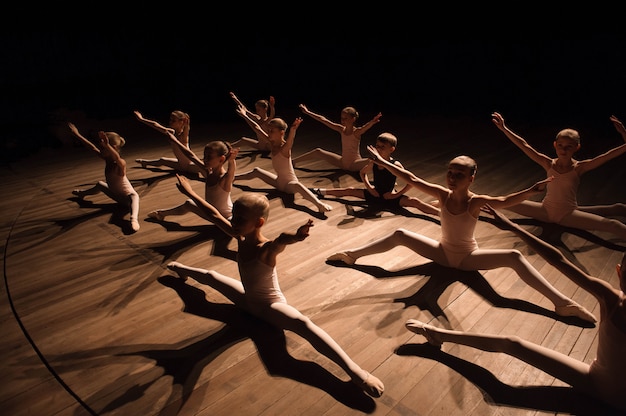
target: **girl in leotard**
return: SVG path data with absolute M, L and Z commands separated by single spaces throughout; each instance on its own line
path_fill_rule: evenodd
M 604 280 L 591 276 L 566 259 L 558 249 L 531 234 L 496 211 L 488 208 L 496 220 L 496 224 L 517 234 L 535 251 L 566 276 L 596 298 L 600 307 L 600 316 L 596 357 L 590 364 L 577 360 L 570 356 L 510 335 L 490 335 L 443 329 L 412 319 L 408 320 L 405 325 L 408 330 L 424 336 L 430 344 L 440 347 L 444 342 L 460 344 L 495 353 L 499 352 L 508 354 L 528 363 L 567 383 L 580 392 L 597 398 L 621 410 L 626 412 L 626 386 L 623 382 L 626 366 L 626 301 L 624 294 L 626 287 L 626 253 L 622 256 L 621 263 L 616 266 L 619 282 L 619 288 L 615 288 Z
M 398 229 L 387 236 L 358 248 L 346 250 L 331 255 L 327 260 L 353 264 L 361 257 L 387 251 L 397 246 L 405 246 L 418 254 L 444 266 L 470 271 L 495 269 L 501 267 L 511 267 L 522 280 L 547 298 L 553 303 L 557 314 L 563 316 L 576 316 L 587 321 L 596 322 L 595 317 L 583 307 L 567 297 L 551 285 L 525 258 L 518 250 L 508 249 L 479 249 L 473 233 L 481 210 L 486 204 L 501 208 L 518 203 L 534 194 L 543 191 L 550 178 L 539 182 L 527 189 L 506 195 L 497 197 L 470 192 L 469 187 L 474 181 L 477 167 L 475 161 L 467 156 L 458 156 L 449 162 L 447 174 L 447 187 L 428 182 L 384 159 L 371 144 L 368 149 L 376 164 L 384 167 L 409 184 L 439 201 L 442 238 L 438 241 L 405 229 Z
M 380 397 L 384 390 L 384 385 L 378 378 L 370 374 L 354 362 L 332 337 L 294 307 L 288 304 L 279 286 L 277 271 L 277 257 L 289 245 L 304 240 L 308 235 L 313 223 L 310 219 L 294 233 L 283 232 L 273 240 L 266 238 L 262 233 L 262 226 L 267 222 L 269 213 L 269 202 L 266 196 L 255 194 L 245 194 L 235 201 L 233 207 L 233 216 L 230 221 L 223 216 L 212 206 L 196 194 L 185 177 L 177 175 L 179 180 L 179 190 L 191 198 L 219 228 L 237 240 L 238 244 L 237 262 L 239 267 L 240 279 L 229 277 L 212 270 L 208 270 L 187 266 L 177 262 L 170 262 L 167 267 L 183 279 L 190 277 L 217 290 L 239 307 L 279 328 L 292 331 L 307 340 L 318 351 L 339 365 L 349 376 L 353 382 L 373 397 Z
M 546 194 L 542 202 L 530 201 L 524 201 L 517 205 L 508 207 L 506 209 L 524 216 L 531 217 L 544 222 L 555 223 L 568 227 L 581 229 L 589 231 L 605 231 L 626 241 L 626 224 L 616 219 L 609 217 L 626 217 L 626 204 L 618 203 L 607 205 L 585 206 L 579 206 L 577 202 L 577 194 L 581 176 L 591 170 L 626 152 L 626 143 L 593 158 L 579 161 L 574 159 L 574 155 L 580 148 L 580 137 L 578 131 L 571 129 L 560 130 L 553 143 L 557 157 L 553 158 L 539 152 L 529 145 L 527 141 L 512 131 L 505 125 L 504 118 L 496 111 L 492 115 L 493 123 L 518 147 L 531 159 L 540 165 L 546 172 L 548 177 L 554 176 L 554 180 L 548 185 Z M 617 131 L 626 142 L 626 128 L 614 115 L 609 118 Z
M 378 113 L 374 118 L 362 126 L 355 126 L 359 114 L 354 107 L 345 107 L 341 112 L 340 119 L 341 123 L 336 123 L 321 115 L 310 111 L 304 104 L 300 104 L 299 107 L 303 113 L 310 116 L 341 135 L 341 153 L 340 155 L 321 148 L 316 148 L 293 159 L 294 164 L 302 161 L 316 159 L 324 160 L 332 165 L 347 171 L 354 172 L 358 172 L 368 163 L 368 159 L 361 156 L 360 151 L 360 146 L 362 135 L 381 119 L 382 114 Z
M 262 99 L 255 102 L 255 112 L 250 111 L 239 99 L 234 92 L 230 92 L 230 96 L 238 106 L 242 106 L 245 110 L 250 119 L 254 119 L 259 126 L 267 133 L 269 128 L 269 121 L 275 117 L 275 98 L 271 95 L 268 100 Z M 255 132 L 257 138 L 242 137 L 238 140 L 232 143 L 232 147 L 236 147 L 246 145 L 258 150 L 265 151 L 271 151 L 271 144 L 264 135 L 258 134 L 253 126 L 245 119 L 247 123 Z
M 69 128 L 76 137 L 88 148 L 94 151 L 98 157 L 102 158 L 105 162 L 105 181 L 99 181 L 96 185 L 91 188 L 83 190 L 77 189 L 71 192 L 80 198 L 102 192 L 119 204 L 129 208 L 130 212 L 129 224 L 132 232 L 136 232 L 141 228 L 138 221 L 140 197 L 133 187 L 126 175 L 126 161 L 121 157 L 120 152 L 125 143 L 125 139 L 115 132 L 99 132 L 99 146 L 94 145 L 91 141 L 82 136 L 74 124 L 68 123 Z
M 136 159 L 136 162 L 141 164 L 142 168 L 153 166 L 157 167 L 164 166 L 169 167 L 177 171 L 197 174 L 201 173 L 202 168 L 195 165 L 183 149 L 190 149 L 189 133 L 190 131 L 190 119 L 189 114 L 179 110 L 175 110 L 170 114 L 169 123 L 169 128 L 162 125 L 156 121 L 143 118 L 140 121 L 162 133 L 167 134 L 167 132 L 172 133 L 183 146 L 183 148 L 172 143 L 171 144 L 175 158 L 167 157 L 163 157 L 156 159 Z
M 316 205 L 320 213 L 322 213 L 332 210 L 331 206 L 320 201 L 315 194 L 302 184 L 297 177 L 294 171 L 291 155 L 296 131 L 303 119 L 297 117 L 289 130 L 287 138 L 285 140 L 285 132 L 287 129 L 287 123 L 283 120 L 279 118 L 275 118 L 269 121 L 269 128 L 267 133 L 248 115 L 244 107 L 240 105 L 237 109 L 238 114 L 247 120 L 254 128 L 259 135 L 264 135 L 272 144 L 270 155 L 275 174 L 258 167 L 247 172 L 235 175 L 235 180 L 247 180 L 257 178 L 272 186 L 282 192 L 293 194 L 297 193 L 310 202 Z

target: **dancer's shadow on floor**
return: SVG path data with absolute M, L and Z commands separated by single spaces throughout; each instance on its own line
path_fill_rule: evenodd
M 618 411 L 597 400 L 567 386 L 511 386 L 500 381 L 493 373 L 482 367 L 444 352 L 426 342 L 425 344 L 406 344 L 396 348 L 396 354 L 400 356 L 416 356 L 438 361 L 460 374 L 477 387 L 483 394 L 486 402 L 501 406 L 508 406 L 513 408 L 528 409 L 548 412 L 574 414 L 580 416 L 616 416 L 623 415 L 623 412 Z
M 301 211 L 306 213 L 316 218 L 324 220 L 327 219 L 326 214 L 318 211 L 315 211 L 305 205 L 295 204 L 295 194 L 286 193 L 275 189 L 263 188 L 253 188 L 248 186 L 234 183 L 234 186 L 245 192 L 253 192 L 257 193 L 260 192 L 265 193 L 269 200 L 275 199 L 277 198 L 281 200 L 284 207 Z
M 163 258 L 162 262 L 164 263 L 171 259 L 177 258 L 177 254 L 182 253 L 199 244 L 212 240 L 213 246 L 210 255 L 224 258 L 236 261 L 237 251 L 229 248 L 230 243 L 234 240 L 233 237 L 227 234 L 218 227 L 212 224 L 192 226 L 183 226 L 177 223 L 164 220 L 160 221 L 152 218 L 148 218 L 144 221 L 160 224 L 169 232 L 187 231 L 193 233 L 191 236 L 178 239 L 173 241 L 169 241 L 164 245 L 155 245 L 147 247 L 151 250 L 161 255 Z
M 587 270 L 584 265 L 580 264 L 574 253 L 563 241 L 563 235 L 566 233 L 577 236 L 602 247 L 621 252 L 626 252 L 626 247 L 604 239 L 586 230 L 568 227 L 553 223 L 546 223 L 533 218 L 515 218 L 510 221 L 522 226 L 532 226 L 541 228 L 540 234 L 536 237 L 558 248 L 567 259 L 583 270 Z M 479 219 L 492 224 L 500 229 L 507 230 L 499 226 L 492 217 L 485 216 L 481 215 Z
M 324 197 L 323 201 L 334 201 L 343 204 L 346 208 L 346 214 L 355 218 L 370 219 L 377 219 L 382 218 L 385 212 L 391 214 L 420 219 L 432 222 L 440 226 L 440 220 L 433 216 L 426 214 L 422 214 L 414 212 L 404 207 L 393 208 L 389 208 L 382 206 L 372 205 L 363 200 L 358 201 L 346 199 L 341 197 L 333 198 Z
M 153 387 L 162 384 L 162 380 L 171 380 L 172 387 L 165 389 L 169 395 L 165 404 L 158 414 L 164 415 L 179 414 L 195 391 L 206 389 L 219 382 L 214 379 L 197 387 L 200 375 L 208 372 L 211 363 L 232 346 L 248 339 L 252 340 L 268 373 L 275 377 L 283 377 L 306 384 L 324 391 L 346 406 L 365 413 L 372 413 L 376 407 L 375 401 L 351 381 L 343 381 L 315 362 L 296 359 L 288 353 L 285 332 L 243 311 L 232 304 L 212 303 L 206 299 L 206 293 L 176 277 L 165 275 L 157 279 L 161 284 L 174 290 L 184 303 L 184 312 L 211 320 L 224 322 L 224 326 L 210 334 L 172 344 L 133 345 L 85 350 L 48 357 L 55 368 L 63 372 L 84 371 L 85 361 L 89 367 L 122 365 L 126 362 L 136 366 L 138 356 L 155 365 L 144 366 L 130 374 L 124 374 L 123 379 L 113 379 L 84 400 L 85 403 L 103 403 L 103 397 L 112 397 L 105 403 L 100 405 L 92 414 L 108 413 L 141 399 Z M 203 391 L 198 391 L 198 397 L 203 397 Z
M 481 273 L 477 271 L 465 271 L 447 267 L 431 262 L 416 266 L 395 271 L 389 271 L 378 266 L 358 265 L 347 265 L 343 262 L 327 261 L 328 264 L 339 267 L 349 267 L 371 275 L 377 278 L 389 278 L 414 275 L 429 277 L 428 281 L 415 293 L 408 296 L 394 299 L 394 302 L 403 303 L 405 309 L 411 306 L 415 306 L 421 310 L 428 311 L 435 317 L 449 320 L 442 308 L 438 305 L 438 300 L 450 285 L 457 282 L 466 286 L 479 295 L 495 307 L 512 309 L 545 316 L 572 325 L 583 327 L 595 327 L 592 323 L 576 317 L 562 317 L 555 312 L 523 300 L 503 297 L 495 291 Z
M 73 228 L 79 224 L 104 215 L 110 215 L 108 223 L 119 227 L 123 234 L 128 235 L 135 233 L 132 229 L 129 221 L 125 220 L 125 216 L 130 213 L 130 208 L 123 206 L 117 202 L 105 203 L 97 203 L 75 196 L 67 199 L 69 201 L 76 202 L 80 208 L 87 209 L 93 209 L 94 211 L 84 215 L 68 219 L 58 220 L 54 222 L 64 231 Z
M 176 175 L 179 174 L 190 180 L 200 181 L 205 182 L 201 175 L 189 172 L 178 171 L 171 169 L 163 169 L 156 167 L 148 167 L 144 168 L 140 167 L 134 167 L 137 169 L 146 170 L 163 174 L 160 175 L 134 179 L 130 180 L 133 187 L 137 190 L 141 197 L 143 197 L 148 194 L 156 185 L 165 180 L 172 179 L 176 179 Z M 145 189 L 138 189 L 141 187 L 145 187 Z
M 360 183 L 362 182 L 358 171 L 354 172 L 336 168 L 320 169 L 314 169 L 298 167 L 294 167 L 294 169 L 304 172 L 309 173 L 314 173 L 317 179 L 314 183 L 319 184 L 326 183 L 326 181 L 330 181 L 334 187 L 344 187 L 340 183 L 340 177 L 347 176 L 351 177 Z

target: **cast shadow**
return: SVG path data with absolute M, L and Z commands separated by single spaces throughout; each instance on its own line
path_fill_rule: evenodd
M 56 363 L 53 367 L 64 373 L 84 370 L 86 365 L 91 368 L 99 366 L 104 368 L 125 363 L 136 366 L 138 357 L 155 365 L 143 366 L 132 373 L 110 381 L 85 399 L 84 403 L 101 403 L 104 397 L 110 398 L 91 414 L 106 414 L 138 400 L 147 395 L 147 391 L 166 380 L 172 383 L 166 403 L 156 414 L 163 415 L 181 414 L 195 390 L 200 397 L 218 379 L 212 379 L 207 383 L 197 386 L 200 375 L 207 372 L 206 367 L 232 346 L 249 339 L 254 343 L 265 368 L 271 376 L 288 378 L 324 391 L 339 402 L 352 409 L 366 413 L 374 413 L 376 402 L 351 381 L 343 381 L 315 362 L 296 359 L 288 353 L 285 332 L 243 311 L 232 304 L 212 303 L 207 300 L 204 291 L 188 284 L 178 277 L 166 275 L 157 278 L 161 284 L 174 290 L 184 303 L 183 312 L 207 319 L 223 322 L 224 326 L 210 334 L 188 339 L 175 344 L 133 345 L 85 350 L 48 357 Z
M 267 198 L 271 200 L 277 198 L 281 200 L 284 207 L 301 211 L 306 213 L 313 217 L 323 220 L 328 219 L 325 213 L 313 210 L 306 206 L 295 203 L 295 195 L 293 194 L 283 192 L 275 189 L 261 188 L 253 188 L 248 186 L 235 183 L 234 186 L 245 192 L 262 192 L 266 193 Z
M 343 187 L 340 183 L 340 178 L 344 176 L 350 176 L 354 179 L 360 183 L 362 182 L 358 171 L 356 172 L 341 169 L 337 168 L 317 169 L 304 168 L 300 167 L 294 167 L 294 169 L 309 173 L 314 173 L 317 179 L 314 183 L 323 183 L 325 179 L 329 181 L 333 184 L 333 187 Z M 323 172 L 327 172 L 326 174 L 322 174 Z
M 513 386 L 503 383 L 493 374 L 482 367 L 444 352 L 428 343 L 422 344 L 406 344 L 397 348 L 395 353 L 400 356 L 416 356 L 438 361 L 455 371 L 472 383 L 483 393 L 485 402 L 500 406 L 505 406 L 522 409 L 530 409 L 548 412 L 574 414 L 580 416 L 614 416 L 623 415 L 623 412 L 618 411 L 598 400 L 570 387 L 562 386 Z
M 552 311 L 524 300 L 507 298 L 498 294 L 479 271 L 465 271 L 447 267 L 431 262 L 396 271 L 389 271 L 378 266 L 358 265 L 360 264 L 348 265 L 342 262 L 327 261 L 328 264 L 339 267 L 349 267 L 371 275 L 376 278 L 387 278 L 416 275 L 430 278 L 417 292 L 408 296 L 394 299 L 395 302 L 404 304 L 404 309 L 413 306 L 429 312 L 435 317 L 449 320 L 442 308 L 438 305 L 438 300 L 446 289 L 454 283 L 461 283 L 479 295 L 493 306 L 501 308 L 512 309 L 544 316 L 571 325 L 590 328 L 596 325 L 576 317 L 563 317 Z
M 194 232 L 191 236 L 168 242 L 166 245 L 158 245 L 147 247 L 162 256 L 162 264 L 177 258 L 177 254 L 188 251 L 192 247 L 204 243 L 209 240 L 213 240 L 213 246 L 210 255 L 236 261 L 237 250 L 228 249 L 233 237 L 225 233 L 218 227 L 212 224 L 192 226 L 182 226 L 177 223 L 164 220 L 162 222 L 152 218 L 148 218 L 144 221 L 161 224 L 167 232 L 180 231 L 185 231 Z
M 136 233 L 132 229 L 130 223 L 123 218 L 130 212 L 130 207 L 125 207 L 116 202 L 106 203 L 97 203 L 75 196 L 66 199 L 69 201 L 76 202 L 80 208 L 89 209 L 93 209 L 97 210 L 83 216 L 76 217 L 71 219 L 57 220 L 55 222 L 61 229 L 60 233 L 72 228 L 88 220 L 104 215 L 111 215 L 108 223 L 117 226 L 122 231 L 125 236 Z
M 391 208 L 369 204 L 365 201 L 358 201 L 346 199 L 341 197 L 331 198 L 324 197 L 323 200 L 339 202 L 345 206 L 347 214 L 356 218 L 369 219 L 377 219 L 382 217 L 385 212 L 397 215 L 425 220 L 440 225 L 440 220 L 436 217 L 426 214 L 421 214 L 410 210 L 405 207 Z M 358 206 L 361 209 L 353 209 Z
M 537 237 L 546 242 L 559 249 L 566 258 L 582 270 L 587 271 L 586 267 L 580 263 L 575 254 L 563 241 L 563 234 L 567 233 L 573 235 L 575 235 L 596 245 L 620 252 L 626 251 L 626 246 L 622 246 L 602 238 L 588 231 L 580 229 L 568 227 L 553 223 L 546 223 L 533 218 L 515 218 L 510 221 L 522 226 L 529 226 L 540 227 L 541 232 Z M 479 220 L 487 222 L 502 230 L 511 231 L 499 226 L 493 218 L 480 215 Z

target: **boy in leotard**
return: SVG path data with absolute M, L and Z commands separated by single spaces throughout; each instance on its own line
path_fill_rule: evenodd
M 102 158 L 105 162 L 105 181 L 100 181 L 91 188 L 83 190 L 76 189 L 71 192 L 80 198 L 102 192 L 119 204 L 129 208 L 130 212 L 129 224 L 132 232 L 136 232 L 141 228 L 138 221 L 140 197 L 130 182 L 126 174 L 126 162 L 120 155 L 121 149 L 125 143 L 125 138 L 114 132 L 99 132 L 99 146 L 96 146 L 83 136 L 80 133 L 74 124 L 68 123 L 69 128 L 76 137 L 88 148 L 94 151 L 98 157 Z
M 615 288 L 604 280 L 591 276 L 572 263 L 556 248 L 533 235 L 494 210 L 488 208 L 496 220 L 496 224 L 517 234 L 535 251 L 566 276 L 596 298 L 600 307 L 600 316 L 596 357 L 590 364 L 577 360 L 570 356 L 510 335 L 490 335 L 443 329 L 412 319 L 408 320 L 405 325 L 407 329 L 418 334 L 425 336 L 429 344 L 439 347 L 445 342 L 460 344 L 491 352 L 500 352 L 508 354 L 528 363 L 567 383 L 580 392 L 597 398 L 621 410 L 626 412 L 626 385 L 623 381 L 626 370 L 626 301 L 624 294 L 626 287 L 626 252 L 622 257 L 621 262 L 616 267 L 619 280 L 619 288 Z
M 310 219 L 294 233 L 283 232 L 273 240 L 266 238 L 262 233 L 262 228 L 268 219 L 269 211 L 269 202 L 266 196 L 255 194 L 245 194 L 235 201 L 233 207 L 233 216 L 230 221 L 223 216 L 213 207 L 195 193 L 185 177 L 177 175 L 179 180 L 179 190 L 191 198 L 218 227 L 238 241 L 237 261 L 241 280 L 223 275 L 215 271 L 186 266 L 177 262 L 170 262 L 167 267 L 183 279 L 190 277 L 217 290 L 239 307 L 279 328 L 289 330 L 309 341 L 314 348 L 340 366 L 349 376 L 353 382 L 373 397 L 380 397 L 384 390 L 384 385 L 378 378 L 370 374 L 354 362 L 332 337 L 294 307 L 288 304 L 280 288 L 276 269 L 278 255 L 284 251 L 288 245 L 304 240 L 308 235 L 313 223 Z
M 302 197 L 316 205 L 320 213 L 322 213 L 332 210 L 331 206 L 320 201 L 315 194 L 302 184 L 297 177 L 294 170 L 291 156 L 293 144 L 295 139 L 296 130 L 302 121 L 302 118 L 296 118 L 289 130 L 287 138 L 285 140 L 285 132 L 287 129 L 287 123 L 283 120 L 279 118 L 275 118 L 269 121 L 269 129 L 267 133 L 248 115 L 243 106 L 238 106 L 237 111 L 239 115 L 246 119 L 259 135 L 264 135 L 272 145 L 270 154 L 273 168 L 276 173 L 269 172 L 261 168 L 257 167 L 247 172 L 235 175 L 235 180 L 247 180 L 257 178 L 272 186 L 282 192 L 293 194 L 299 193 Z
M 382 115 L 380 112 L 371 120 L 362 126 L 354 126 L 360 114 L 354 107 L 345 107 L 341 112 L 340 119 L 341 123 L 336 123 L 321 115 L 310 111 L 304 104 L 300 104 L 299 107 L 303 113 L 310 116 L 341 135 L 341 155 L 329 151 L 318 147 L 293 159 L 294 164 L 305 160 L 318 159 L 323 160 L 332 165 L 350 172 L 358 172 L 368 163 L 368 159 L 361 156 L 360 151 L 360 146 L 362 135 L 370 129 L 374 124 L 378 123 Z
M 236 158 L 238 150 L 231 147 L 230 143 L 223 141 L 211 141 L 205 145 L 204 150 L 203 161 L 198 158 L 195 153 L 178 140 L 174 133 L 165 128 L 160 131 L 166 135 L 174 147 L 178 148 L 180 152 L 196 166 L 205 183 L 205 199 L 220 211 L 223 216 L 229 219 L 232 214 L 232 204 L 231 195 L 232 185 L 236 169 Z M 187 200 L 182 204 L 172 208 L 155 210 L 148 213 L 148 217 L 162 221 L 168 216 L 173 215 L 179 216 L 191 212 L 203 218 L 203 211 L 198 208 L 192 200 Z M 133 112 L 139 121 L 147 122 L 139 111 Z M 229 168 L 224 168 L 227 162 Z
M 532 160 L 539 164 L 546 172 L 548 177 L 553 176 L 554 180 L 548 185 L 546 194 L 541 202 L 531 201 L 524 201 L 517 205 L 508 207 L 506 209 L 524 216 L 531 217 L 544 222 L 555 223 L 568 227 L 581 229 L 589 231 L 602 231 L 611 233 L 626 241 L 626 225 L 612 216 L 626 217 L 626 204 L 618 203 L 607 205 L 585 206 L 579 206 L 577 202 L 577 194 L 581 176 L 614 158 L 626 152 L 626 143 L 616 147 L 596 157 L 579 161 L 574 159 L 574 155 L 580 148 L 580 135 L 575 129 L 563 129 L 557 135 L 553 143 L 557 157 L 553 158 L 539 152 L 529 145 L 527 141 L 512 131 L 505 125 L 504 118 L 496 111 L 492 115 L 493 123 L 518 147 Z M 626 129 L 620 120 L 611 115 L 610 119 L 617 131 L 626 142 Z
M 179 110 L 175 110 L 170 115 L 168 129 L 156 121 L 143 118 L 140 121 L 162 133 L 167 134 L 168 131 L 173 134 L 180 143 L 188 150 L 190 149 L 190 140 L 189 136 L 190 130 L 190 119 L 189 114 Z M 141 164 L 142 168 L 150 166 L 154 166 L 158 167 L 163 166 L 169 167 L 177 171 L 198 174 L 200 173 L 201 168 L 195 165 L 181 147 L 171 143 L 172 150 L 176 158 L 166 157 L 162 157 L 158 159 L 136 159 L 136 162 Z
M 331 196 L 341 197 L 348 196 L 364 199 L 367 203 L 366 212 L 370 214 L 375 214 L 384 210 L 396 212 L 402 207 L 414 207 L 425 213 L 438 216 L 440 212 L 438 208 L 419 199 L 405 194 L 412 187 L 407 183 L 401 190 L 395 190 L 397 177 L 385 168 L 374 164 L 370 159 L 368 164 L 359 171 L 364 187 L 358 188 L 354 187 L 340 188 L 314 188 L 314 192 L 320 197 Z M 385 159 L 399 167 L 403 167 L 399 161 L 392 158 L 392 154 L 395 150 L 397 145 L 397 137 L 390 133 L 384 132 L 377 137 L 375 147 L 381 156 Z M 348 204 L 348 214 L 356 214 Z M 369 175 L 373 175 L 370 182 Z
M 474 232 L 481 209 L 487 204 L 500 208 L 518 203 L 539 192 L 543 191 L 550 178 L 539 182 L 527 189 L 503 196 L 492 196 L 470 192 L 469 187 L 474 181 L 477 167 L 475 161 L 467 156 L 459 156 L 451 160 L 448 166 L 446 187 L 426 181 L 384 159 L 371 144 L 368 149 L 376 164 L 384 167 L 412 186 L 439 201 L 442 238 L 438 241 L 405 229 L 398 229 L 387 236 L 358 248 L 346 250 L 331 255 L 327 260 L 353 264 L 361 257 L 387 251 L 397 246 L 405 246 L 418 254 L 444 266 L 468 271 L 493 269 L 501 267 L 510 267 L 519 275 L 522 280 L 547 298 L 553 303 L 557 314 L 563 316 L 575 316 L 590 322 L 596 322 L 595 317 L 583 307 L 567 297 L 551 285 L 524 257 L 518 250 L 508 249 L 480 249 L 474 237 Z

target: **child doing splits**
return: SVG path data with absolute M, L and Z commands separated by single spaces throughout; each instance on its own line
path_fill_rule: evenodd
M 470 271 L 495 269 L 501 267 L 511 267 L 524 282 L 553 302 L 557 314 L 563 316 L 575 316 L 590 322 L 596 322 L 595 317 L 583 307 L 567 297 L 551 285 L 527 260 L 518 250 L 506 249 L 480 249 L 474 237 L 474 232 L 481 209 L 487 204 L 497 207 L 504 207 L 518 203 L 532 195 L 544 190 L 549 179 L 538 182 L 530 188 L 503 196 L 479 195 L 469 191 L 469 187 L 474 181 L 477 167 L 475 161 L 467 156 L 458 156 L 449 162 L 447 174 L 447 187 L 428 182 L 384 159 L 373 146 L 368 146 L 368 150 L 378 165 L 385 167 L 415 188 L 430 195 L 439 202 L 442 238 L 438 241 L 404 229 L 398 229 L 387 236 L 356 249 L 345 250 L 327 257 L 329 261 L 341 261 L 347 264 L 353 264 L 361 257 L 387 251 L 397 246 L 405 246 L 416 253 L 444 266 Z
M 496 211 L 490 210 L 496 220 L 496 224 L 515 233 L 553 266 L 582 288 L 592 294 L 599 303 L 600 311 L 596 357 L 590 364 L 580 361 L 560 352 L 530 342 L 513 335 L 491 335 L 442 329 L 411 319 L 406 322 L 407 329 L 418 334 L 425 336 L 429 344 L 439 347 L 445 342 L 449 342 L 464 345 L 485 351 L 507 353 L 565 382 L 581 392 L 597 398 L 621 410 L 626 412 L 626 385 L 623 381 L 626 370 L 626 301 L 624 294 L 626 287 L 626 253 L 622 256 L 621 263 L 616 266 L 619 283 L 619 288 L 615 288 L 604 280 L 591 276 L 566 259 L 559 250 L 528 232 Z
M 126 175 L 126 162 L 120 155 L 121 149 L 125 143 L 125 139 L 115 132 L 99 132 L 99 146 L 95 145 L 83 136 L 80 133 L 74 124 L 68 123 L 69 128 L 76 137 L 88 148 L 94 151 L 98 157 L 102 158 L 105 162 L 105 181 L 99 181 L 96 185 L 91 188 L 83 190 L 77 189 L 71 192 L 80 198 L 102 192 L 122 206 L 130 208 L 130 217 L 129 221 L 132 232 L 136 232 L 141 228 L 138 221 L 140 197 L 133 187 Z
M 332 337 L 294 307 L 288 304 L 279 286 L 277 271 L 277 257 L 289 245 L 305 240 L 313 224 L 312 219 L 300 226 L 295 233 L 282 232 L 278 237 L 272 240 L 262 235 L 262 227 L 267 222 L 269 214 L 269 202 L 266 196 L 255 194 L 245 194 L 235 201 L 233 207 L 233 216 L 230 221 L 195 193 L 186 178 L 178 175 L 180 191 L 190 197 L 205 212 L 205 216 L 238 242 L 238 263 L 240 279 L 229 277 L 212 270 L 208 270 L 187 266 L 177 262 L 170 262 L 167 267 L 183 279 L 190 277 L 219 291 L 237 306 L 279 328 L 292 331 L 310 342 L 315 349 L 336 363 L 349 375 L 353 382 L 373 397 L 380 397 L 385 389 L 383 383 L 354 362 Z

